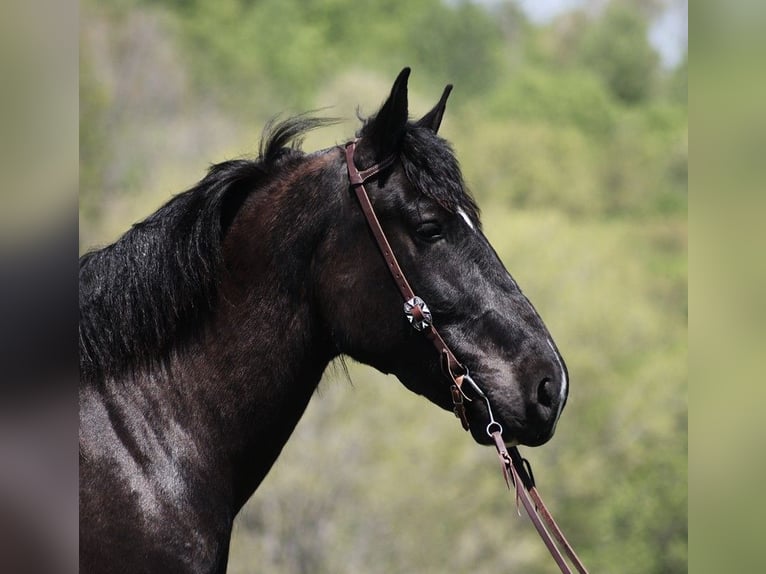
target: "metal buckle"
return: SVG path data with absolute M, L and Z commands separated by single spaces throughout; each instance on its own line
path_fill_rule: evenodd
M 426 330 L 432 326 L 432 315 L 429 309 L 425 303 L 420 297 L 415 296 L 404 303 L 404 313 L 410 323 L 415 330 L 420 331 Z

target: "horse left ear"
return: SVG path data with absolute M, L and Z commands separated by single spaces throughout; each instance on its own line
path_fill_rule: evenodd
M 362 129 L 360 136 L 373 147 L 379 156 L 388 156 L 397 149 L 404 134 L 408 117 L 408 98 L 407 83 L 411 68 L 407 67 L 400 72 L 395 81 L 389 96 L 376 115 L 369 120 Z
M 453 87 L 452 84 L 448 84 L 445 88 L 443 93 L 440 99 L 433 109 L 430 111 L 419 120 L 416 125 L 429 128 L 435 133 L 437 134 L 445 111 L 447 100 Z

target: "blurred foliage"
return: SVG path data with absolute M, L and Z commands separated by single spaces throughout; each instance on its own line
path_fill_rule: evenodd
M 413 115 L 425 113 L 448 82 L 456 85 L 441 132 L 453 143 L 467 182 L 479 201 L 488 238 L 545 319 L 569 366 L 572 383 L 570 400 L 553 441 L 541 448 L 527 451 L 548 504 L 593 572 L 686 572 L 687 525 L 686 221 L 688 169 L 687 58 L 675 70 L 662 69 L 645 33 L 664 4 L 659 0 L 593 3 L 541 25 L 531 23 L 513 3 L 370 0 L 85 0 L 81 6 L 81 248 L 106 242 L 199 178 L 209 162 L 255 152 L 262 124 L 272 116 L 331 106 L 326 116 L 373 112 L 384 98 L 396 73 L 405 65 L 413 66 L 410 101 Z M 492 452 L 475 446 L 451 417 L 405 392 L 395 380 L 351 364 L 352 387 L 346 384 L 343 368 L 331 369 L 279 461 L 236 523 L 229 567 L 231 572 L 550 572 L 552 564 L 529 522 L 516 516 L 512 497 L 505 492 Z M 355 120 L 309 136 L 306 149 L 330 146 L 355 132 Z
M 654 86 L 658 57 L 649 44 L 647 36 L 648 28 L 646 20 L 629 4 L 613 3 L 608 6 L 599 22 L 587 30 L 583 43 L 582 50 L 584 62 L 600 75 L 615 97 L 627 103 L 638 103 L 648 98 Z

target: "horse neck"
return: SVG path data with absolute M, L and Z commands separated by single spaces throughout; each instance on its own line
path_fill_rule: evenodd
M 236 511 L 252 494 L 273 464 L 307 406 L 324 370 L 335 354 L 312 300 L 312 259 L 315 247 L 327 227 L 324 217 L 331 202 L 321 196 L 329 191 L 317 188 L 317 174 L 314 170 L 303 182 L 298 176 L 276 182 L 272 187 L 256 192 L 243 206 L 231 226 L 224 243 L 225 272 L 220 286 L 216 312 L 202 340 L 175 362 L 175 371 L 181 375 L 182 384 L 193 390 L 187 408 L 191 410 L 205 474 L 220 484 L 229 484 L 231 499 Z

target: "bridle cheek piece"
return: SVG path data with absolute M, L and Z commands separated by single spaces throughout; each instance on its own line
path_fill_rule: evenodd
M 426 303 L 419 296 L 414 296 L 404 302 L 404 314 L 413 328 L 417 331 L 423 331 L 432 327 L 432 315 Z
M 442 369 L 451 381 L 454 411 L 465 430 L 470 429 L 463 400 L 471 400 L 462 390 L 463 375 L 467 374 L 467 370 L 457 359 L 433 325 L 431 312 L 424 301 L 414 293 L 401 268 L 376 215 L 364 186 L 365 182 L 393 164 L 395 159 L 394 155 L 360 172 L 355 165 L 354 156 L 358 140 L 353 140 L 344 145 L 349 180 L 378 247 L 403 298 L 405 315 L 414 329 L 425 334 L 435 347 L 441 358 Z M 460 399 L 456 398 L 459 393 Z
M 504 429 L 494 418 L 489 399 L 471 377 L 468 368 L 461 364 L 434 326 L 432 314 L 424 300 L 414 293 L 403 272 L 376 215 L 364 186 L 365 182 L 392 165 L 397 157 L 393 154 L 382 161 L 362 171 L 357 168 L 354 159 L 358 138 L 343 145 L 350 185 L 354 191 L 372 234 L 404 301 L 403 308 L 405 316 L 413 329 L 424 334 L 439 352 L 442 371 L 449 380 L 454 413 L 467 431 L 470 427 L 465 408 L 465 401 L 473 401 L 465 392 L 464 387 L 470 388 L 472 394 L 485 402 L 489 419 L 486 431 L 494 443 L 499 457 L 505 481 L 509 489 L 513 486 L 516 492 L 516 506 L 521 501 L 546 546 L 563 574 L 572 574 L 570 569 L 553 539 L 559 544 L 580 574 L 589 574 L 563 534 L 542 500 L 536 488 L 529 463 L 520 454 L 516 447 L 506 448 L 502 435 Z M 519 488 L 520 482 L 524 488 Z

